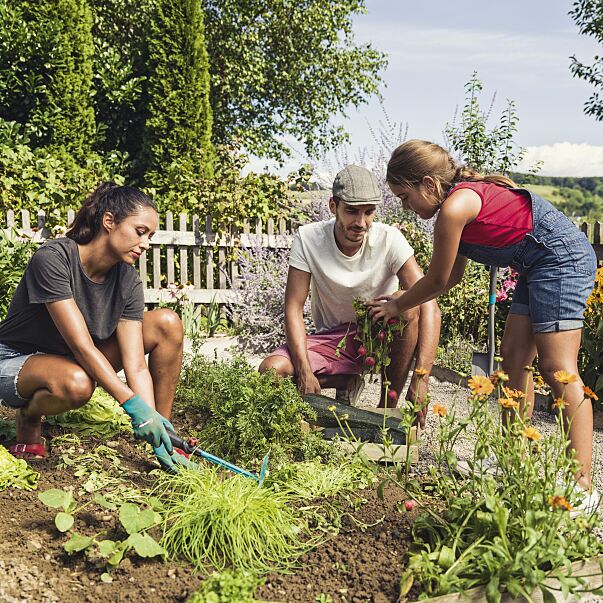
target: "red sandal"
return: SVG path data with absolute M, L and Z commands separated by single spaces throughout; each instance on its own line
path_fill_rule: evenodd
M 41 443 L 17 443 L 9 447 L 9 452 L 17 458 L 27 460 L 40 460 L 45 458 L 47 454 L 45 443 L 43 440 Z

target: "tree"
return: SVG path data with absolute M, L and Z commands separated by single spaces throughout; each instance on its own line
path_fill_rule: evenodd
M 93 145 L 96 129 L 92 104 L 92 16 L 86 0 L 40 0 L 33 2 L 22 0 L 1 0 L 0 6 L 0 118 L 22 124 L 35 146 L 48 146 L 65 150 L 79 161 L 83 161 Z
M 344 114 L 347 107 L 360 105 L 372 94 L 376 93 L 381 82 L 380 72 L 387 64 L 385 55 L 373 49 L 370 44 L 355 45 L 352 29 L 352 15 L 366 12 L 364 0 L 272 0 L 268 3 L 263 0 L 203 0 L 206 13 L 206 36 L 210 57 L 211 101 L 214 118 L 214 141 L 218 144 L 236 143 L 258 155 L 281 159 L 288 153 L 282 137 L 292 136 L 302 141 L 310 155 L 323 148 L 332 148 L 347 140 L 343 128 L 331 126 L 331 118 L 337 114 Z
M 146 120 L 143 141 L 143 155 L 146 160 L 148 179 L 152 185 L 157 183 L 162 169 L 175 162 L 194 174 L 203 169 L 210 174 L 213 157 L 213 149 L 211 141 L 212 115 L 209 103 L 209 74 L 207 53 L 205 45 L 203 15 L 200 3 L 196 0 L 159 0 L 151 17 L 149 45 L 148 115 Z
M 598 0 L 579 0 L 574 3 L 570 14 L 578 26 L 580 34 L 591 36 L 599 43 L 603 43 L 603 4 Z M 590 65 L 580 62 L 574 54 L 571 58 L 570 69 L 573 75 L 588 82 L 598 89 L 603 88 L 603 57 L 594 56 L 594 62 Z M 584 112 L 599 121 L 603 120 L 603 99 L 596 90 L 585 103 Z

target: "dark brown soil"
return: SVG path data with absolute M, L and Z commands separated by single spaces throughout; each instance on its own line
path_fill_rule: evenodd
M 40 474 L 37 491 L 29 492 L 11 489 L 0 492 L 0 602 L 19 603 L 30 601 L 38 603 L 125 602 L 182 602 L 201 584 L 203 577 L 189 565 L 127 557 L 113 573 L 113 582 L 105 583 L 99 579 L 105 568 L 96 565 L 80 553 L 68 557 L 62 547 L 68 537 L 57 532 L 53 522 L 55 512 L 38 501 L 38 492 L 50 488 L 78 487 L 80 482 L 71 469 L 57 469 L 59 450 L 52 450 L 52 436 L 62 432 L 54 428 L 48 432 L 51 447 L 49 459 L 30 463 Z M 399 489 L 385 489 L 384 500 L 380 500 L 374 490 L 364 491 L 336 503 L 345 511 L 337 534 L 328 536 L 325 542 L 300 560 L 300 568 L 290 575 L 269 574 L 257 597 L 270 601 L 314 603 L 321 594 L 330 595 L 334 603 L 395 602 L 409 539 L 410 523 L 415 512 L 401 514 L 396 505 L 405 498 Z M 122 457 L 125 472 L 135 488 L 151 487 L 154 477 L 147 475 L 155 466 L 128 434 L 114 438 L 111 444 Z M 110 538 L 117 528 L 116 521 L 99 508 L 91 506 L 90 511 L 76 518 L 75 530 L 89 536 L 104 529 Z M 88 451 L 103 442 L 87 439 L 81 445 Z M 0 409 L 0 419 L 14 418 L 10 410 Z

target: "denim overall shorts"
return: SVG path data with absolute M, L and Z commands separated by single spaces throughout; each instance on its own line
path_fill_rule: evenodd
M 581 328 L 587 299 L 593 288 L 597 265 L 596 255 L 586 237 L 565 215 L 544 199 L 525 189 L 509 189 L 513 191 L 530 194 L 533 217 L 533 228 L 520 243 L 502 248 L 460 242 L 459 254 L 488 266 L 511 267 L 520 274 L 514 293 L 510 313 L 530 316 L 534 333 L 563 331 Z

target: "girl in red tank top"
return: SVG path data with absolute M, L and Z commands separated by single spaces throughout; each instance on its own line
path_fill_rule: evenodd
M 371 315 L 374 321 L 390 319 L 447 291 L 461 281 L 468 258 L 487 265 L 514 268 L 520 275 L 506 324 L 500 351 L 503 358 L 503 368 L 509 377 L 508 387 L 518 390 L 526 389 L 526 365 L 531 365 L 538 353 L 540 372 L 556 398 L 563 398 L 571 445 L 582 468 L 576 482 L 588 493 L 584 502 L 590 509 L 598 504 L 599 496 L 591 487 L 593 420 L 591 401 L 585 397 L 584 385 L 578 374 L 577 361 L 580 344 L 584 307 L 594 282 L 596 259 L 592 248 L 582 233 L 560 212 L 547 201 L 515 185 L 511 180 L 503 176 L 484 176 L 462 166 L 458 166 L 446 150 L 435 144 L 419 140 L 410 140 L 399 146 L 390 157 L 387 173 L 388 185 L 405 207 L 426 220 L 436 215 L 433 256 L 427 274 L 398 298 L 385 298 L 371 302 Z M 532 375 L 529 371 L 526 398 L 529 415 L 533 406 L 534 394 Z M 576 380 L 566 384 L 559 383 L 554 375 L 559 371 L 572 374 Z

